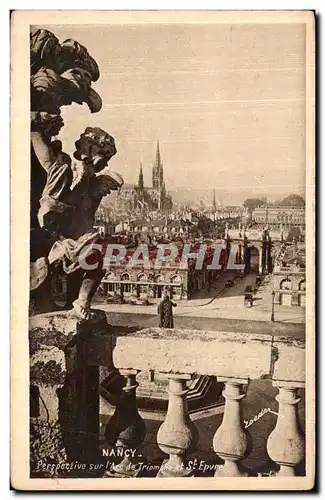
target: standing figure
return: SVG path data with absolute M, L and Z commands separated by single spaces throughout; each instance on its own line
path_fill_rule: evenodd
M 157 310 L 159 317 L 159 327 L 164 328 L 174 328 L 173 315 L 173 307 L 177 307 L 177 304 L 170 300 L 170 298 L 167 292 L 166 293 L 165 291 L 163 300 L 159 303 Z

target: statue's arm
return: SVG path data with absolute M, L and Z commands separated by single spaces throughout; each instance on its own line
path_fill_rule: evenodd
M 59 132 L 63 125 L 63 121 L 61 116 L 56 114 L 51 114 L 44 112 L 31 112 L 31 140 L 34 151 L 42 167 L 47 171 L 57 158 L 60 148 L 54 147 L 54 143 L 51 143 L 51 137 L 56 136 Z M 54 141 L 57 143 L 60 141 Z
M 31 140 L 34 151 L 41 165 L 45 170 L 47 172 L 56 159 L 49 142 L 45 138 L 41 132 L 35 131 L 31 131 Z

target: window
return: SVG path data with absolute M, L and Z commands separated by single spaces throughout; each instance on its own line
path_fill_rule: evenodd
M 173 286 L 172 289 L 172 295 L 176 297 L 180 297 L 181 293 L 181 286 Z M 171 283 L 174 283 L 180 285 L 182 284 L 182 280 L 181 276 L 177 275 L 175 275 L 171 277 Z
M 292 288 L 292 283 L 290 279 L 285 279 L 281 281 L 280 285 L 280 289 L 285 290 L 291 290 Z
M 146 274 L 142 273 L 138 275 L 137 281 L 141 281 L 146 282 L 148 281 Z M 147 293 L 148 289 L 147 285 L 140 285 L 140 294 L 145 294 Z
M 114 292 L 116 287 L 115 283 L 112 282 L 116 280 L 116 277 L 114 273 L 112 272 L 107 272 L 104 278 L 104 282 L 107 281 L 109 281 L 109 283 L 107 283 L 107 291 L 110 292 Z
M 157 276 L 156 274 L 155 280 L 157 283 L 160 282 L 164 282 L 164 278 L 163 275 L 159 274 Z
M 129 283 L 127 283 L 123 285 L 123 292 L 127 294 L 130 294 L 131 292 L 131 284 Z M 121 276 L 121 281 L 131 281 L 131 276 L 127 273 L 123 273 Z
M 306 284 L 305 280 L 304 280 L 300 282 L 299 285 L 299 290 L 301 291 L 305 291 L 306 289 Z

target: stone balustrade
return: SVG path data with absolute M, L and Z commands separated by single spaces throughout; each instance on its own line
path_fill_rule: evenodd
M 279 392 L 276 398 L 279 405 L 277 423 L 267 440 L 267 450 L 270 457 L 279 467 L 279 475 L 295 475 L 295 467 L 304 458 L 304 442 L 297 418 L 297 390 L 305 386 L 305 353 L 304 342 L 292 338 L 242 333 L 150 328 L 130 334 L 122 334 L 108 326 L 103 316 L 79 326 L 66 312 L 56 316 L 52 313 L 33 317 L 30 324 L 31 370 L 30 380 L 34 396 L 38 392 L 43 410 L 31 415 L 31 458 L 37 474 L 37 464 L 46 458 L 46 443 L 52 443 L 50 436 L 40 430 L 45 420 L 57 433 L 56 449 L 51 451 L 52 460 L 64 460 L 68 457 L 90 461 L 98 451 L 99 402 L 98 387 L 98 366 L 104 366 L 121 373 L 122 386 L 116 397 L 116 410 L 106 425 L 105 441 L 123 456 L 120 463 L 112 468 L 107 475 L 127 477 L 138 475 L 137 449 L 144 440 L 146 433 L 145 423 L 138 411 L 136 398 L 137 374 L 141 371 L 164 373 L 168 379 L 169 400 L 167 414 L 157 433 L 157 444 L 166 457 L 161 466 L 158 476 L 190 476 L 193 472 L 187 465 L 188 455 L 195 452 L 198 441 L 198 432 L 190 417 L 187 405 L 187 384 L 196 374 L 213 376 L 223 383 L 225 403 L 222 423 L 216 429 L 212 445 L 218 462 L 222 460 L 224 464 L 216 469 L 215 476 L 242 476 L 240 462 L 249 451 L 249 436 L 243 425 L 242 404 L 250 379 L 270 379 Z M 132 456 L 126 451 L 132 449 Z

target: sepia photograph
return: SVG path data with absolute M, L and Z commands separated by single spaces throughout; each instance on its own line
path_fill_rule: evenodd
M 174 490 L 307 490 L 314 486 L 315 454 L 315 220 L 315 127 L 315 19 L 312 11 L 169 11 L 16 11 L 12 18 L 12 336 L 12 449 L 11 466 L 15 489 Z

